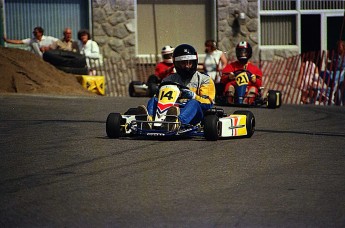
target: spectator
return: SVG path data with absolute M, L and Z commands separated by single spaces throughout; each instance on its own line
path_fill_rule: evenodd
M 301 103 L 304 104 L 314 103 L 317 96 L 318 90 L 319 92 L 318 87 L 321 86 L 322 82 L 320 80 L 319 75 L 319 71 L 316 65 L 312 60 L 312 59 L 308 57 L 304 58 L 301 65 L 301 69 L 302 79 L 300 87 L 301 91 Z
M 334 77 L 331 89 L 333 92 L 334 104 L 339 105 L 344 104 L 344 96 L 345 96 L 343 87 L 345 67 L 345 41 L 344 41 L 339 40 L 337 44 L 337 54 L 335 59 L 333 63 L 334 68 L 335 68 L 333 72 Z
M 236 84 L 234 72 L 241 70 L 245 70 L 251 73 L 248 84 L 246 93 L 246 97 L 243 102 L 245 104 L 252 104 L 255 100 L 255 98 L 258 94 L 259 90 L 262 85 L 262 73 L 260 69 L 249 61 L 252 55 L 252 48 L 250 44 L 245 41 L 241 41 L 236 47 L 236 56 L 238 60 L 227 65 L 225 67 L 222 72 L 221 82 L 225 85 L 224 94 L 226 96 L 228 104 L 233 104 L 235 100 L 234 98 L 235 94 L 235 88 Z
M 329 104 L 334 103 L 338 105 L 341 104 L 345 94 L 343 94 L 344 91 L 342 87 L 344 79 L 345 61 L 345 42 L 340 40 L 337 43 L 337 49 L 332 60 L 329 61 L 329 65 L 326 70 L 327 71 L 320 72 L 322 77 L 325 82 L 329 87 L 327 91 L 327 95 Z
M 80 53 L 84 55 L 87 59 L 87 65 L 89 69 L 89 74 L 91 75 L 95 75 L 96 71 L 96 69 L 95 68 L 102 65 L 102 58 L 98 44 L 95 41 L 91 40 L 91 37 L 89 31 L 85 29 L 81 29 L 83 30 L 78 31 L 78 45 Z
M 206 56 L 204 62 L 204 72 L 210 76 L 215 83 L 219 83 L 220 81 L 220 73 L 222 70 L 227 64 L 227 59 L 223 51 L 217 49 L 216 41 L 212 40 L 206 40 L 205 44 L 205 48 Z
M 56 49 L 68 51 L 79 52 L 79 50 L 78 43 L 72 39 L 72 32 L 71 28 L 65 28 L 63 32 L 63 38 L 62 38 L 58 40 L 48 47 L 46 47 L 45 51 L 53 49 Z
M 34 37 L 32 38 L 28 38 L 21 40 L 15 40 L 7 39 L 7 37 L 3 38 L 5 42 L 13 44 L 23 44 L 27 45 L 31 47 L 34 53 L 42 57 L 43 53 L 47 47 L 48 47 L 58 40 L 57 38 L 50 36 L 46 36 L 42 34 L 44 34 L 44 30 L 43 28 L 38 26 L 34 28 L 33 33 Z

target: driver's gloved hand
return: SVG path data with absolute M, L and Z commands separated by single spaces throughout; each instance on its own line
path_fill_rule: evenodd
M 253 83 L 256 83 L 256 75 L 254 74 L 252 74 L 250 78 Z
M 183 89 L 182 88 L 181 93 L 182 91 L 181 98 L 188 99 L 194 99 L 196 95 L 194 92 L 188 89 Z
M 230 72 L 229 74 L 229 78 L 230 80 L 234 80 L 235 79 L 235 75 L 234 72 Z

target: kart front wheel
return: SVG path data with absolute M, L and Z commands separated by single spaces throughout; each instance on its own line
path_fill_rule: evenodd
M 206 140 L 210 141 L 214 141 L 218 140 L 219 135 L 219 131 L 218 126 L 219 118 L 215 115 L 207 115 L 204 120 L 204 135 L 206 139 Z
M 106 132 L 108 137 L 111 138 L 119 138 L 121 135 L 121 120 L 122 118 L 120 113 L 110 113 L 107 118 L 106 123 Z
M 246 125 L 247 135 L 245 137 L 249 138 L 254 134 L 255 128 L 255 118 L 253 113 L 249 111 L 243 110 L 238 110 L 233 113 L 233 114 L 242 115 L 246 115 Z

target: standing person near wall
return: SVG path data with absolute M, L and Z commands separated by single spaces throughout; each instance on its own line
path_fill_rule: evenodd
M 205 43 L 205 52 L 206 54 L 204 62 L 204 69 L 205 73 L 209 75 L 215 83 L 219 83 L 220 81 L 220 74 L 222 70 L 227 64 L 227 59 L 223 51 L 217 49 L 216 41 L 212 40 L 206 40 Z
M 55 49 L 63 50 L 68 51 L 79 52 L 78 42 L 73 40 L 72 37 L 72 29 L 67 27 L 67 28 L 64 29 L 63 33 L 63 37 L 55 42 L 51 45 L 47 47 L 44 47 L 45 51 Z
M 301 93 L 301 104 L 306 104 L 315 103 L 317 98 L 321 94 L 318 94 L 320 88 L 319 88 L 322 84 L 322 83 L 319 77 L 319 71 L 317 66 L 314 62 L 313 60 L 314 60 L 313 56 L 302 56 L 302 58 L 301 69 L 300 74 L 302 74 L 300 78 L 302 79 L 300 87 Z
M 47 36 L 43 35 L 44 33 L 44 29 L 39 26 L 34 28 L 33 33 L 34 38 L 28 38 L 21 40 L 14 40 L 8 39 L 4 36 L 3 38 L 5 42 L 13 44 L 23 44 L 27 45 L 31 47 L 34 53 L 42 57 L 43 53 L 46 49 L 48 47 L 58 40 L 57 38 L 51 36 Z
M 328 104 L 334 104 L 339 105 L 344 98 L 341 98 L 343 92 L 342 88 L 344 79 L 345 65 L 345 42 L 341 40 L 340 39 L 337 43 L 337 49 L 335 53 L 331 53 L 331 58 L 328 62 L 327 68 L 326 70 L 321 72 L 320 74 L 325 83 L 328 87 L 327 92 Z
M 332 73 L 334 76 L 332 86 L 334 102 L 337 106 L 338 105 L 344 104 L 344 83 L 345 63 L 345 41 L 339 40 L 337 44 L 337 53 L 335 58 L 333 61 L 333 67 L 334 69 Z
M 95 75 L 96 73 L 96 67 L 101 66 L 102 64 L 102 58 L 98 44 L 95 41 L 91 40 L 91 36 L 88 30 L 84 29 L 78 31 L 78 45 L 80 53 L 84 55 L 87 59 L 87 63 L 89 70 L 89 74 L 91 75 Z

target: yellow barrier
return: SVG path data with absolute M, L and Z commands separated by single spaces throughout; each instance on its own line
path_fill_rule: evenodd
M 101 95 L 105 95 L 105 77 L 103 76 L 95 76 L 83 75 L 78 78 L 78 79 L 82 86 L 88 90 L 94 93 Z

